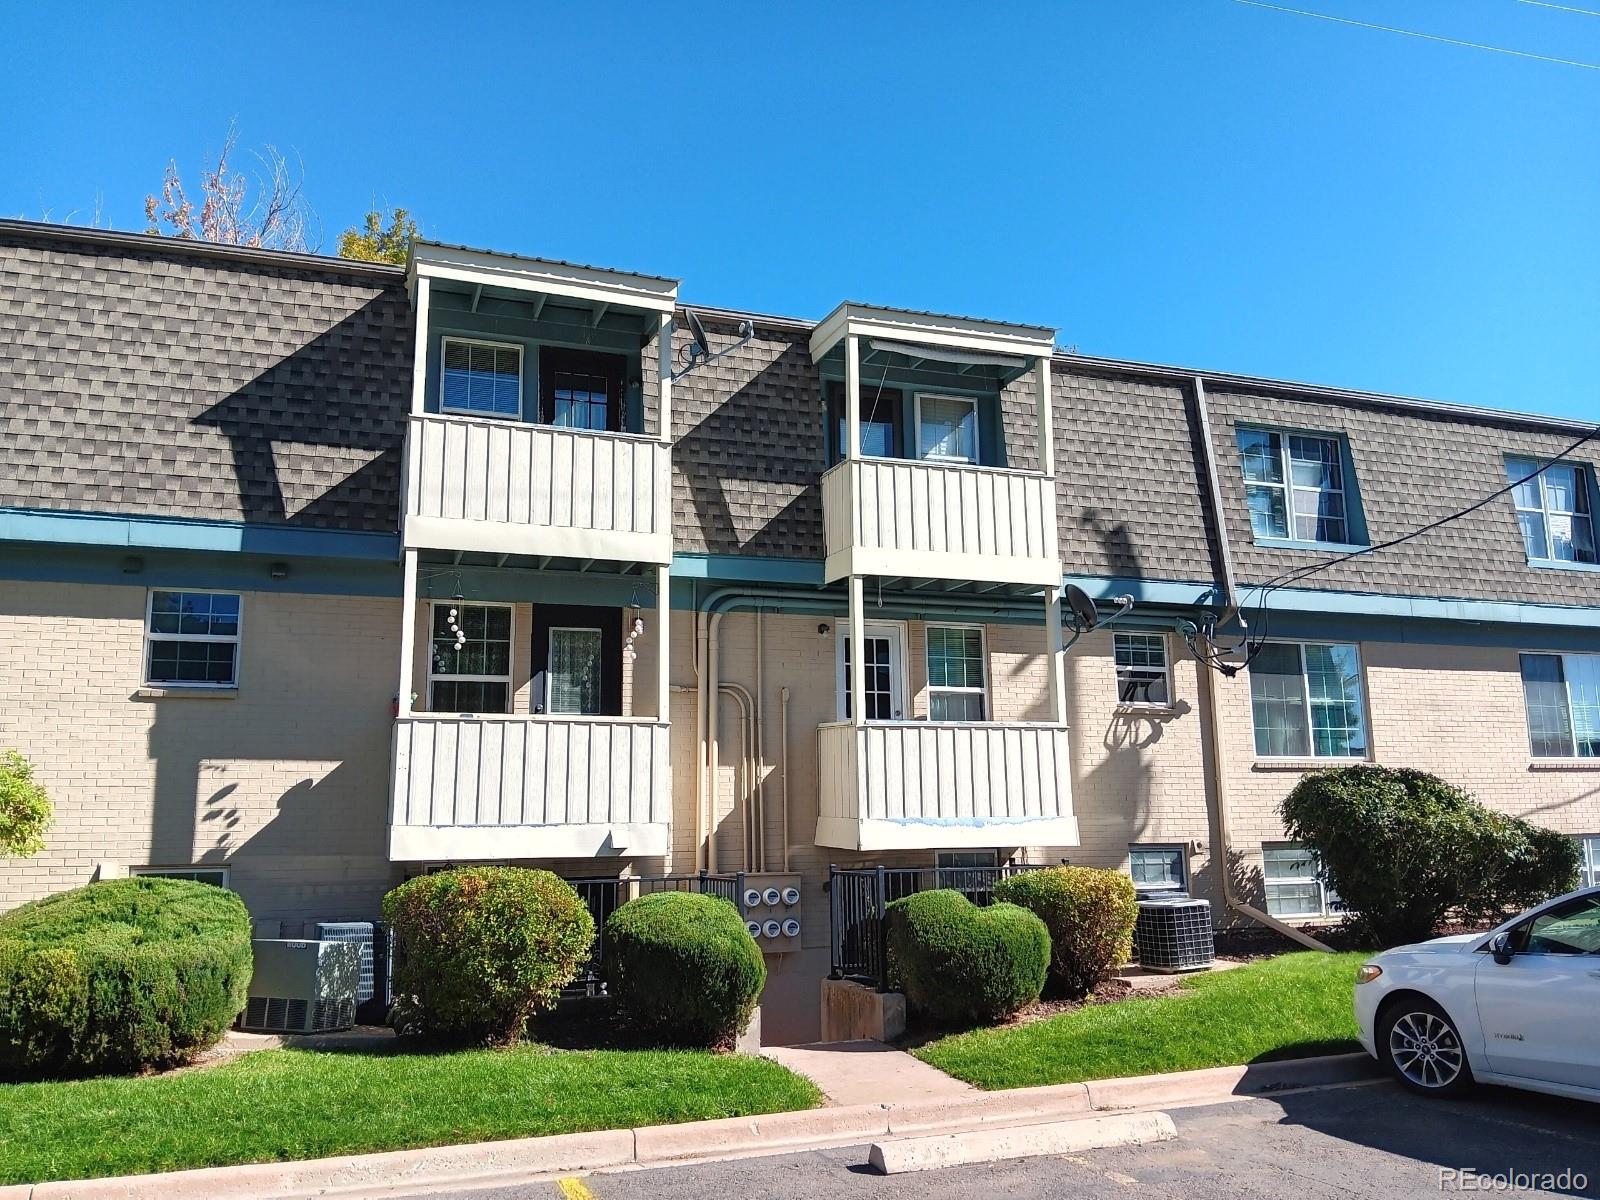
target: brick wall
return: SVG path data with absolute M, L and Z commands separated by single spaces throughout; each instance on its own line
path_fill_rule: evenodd
M 11 582 L 0 590 L 0 746 L 14 746 L 29 757 L 56 804 L 56 821 L 44 854 L 0 864 L 0 908 L 90 881 L 101 863 L 112 873 L 139 866 L 230 865 L 232 883 L 258 918 L 371 918 L 393 876 L 386 856 L 387 790 L 392 700 L 398 656 L 398 602 L 380 600 L 247 592 L 243 599 L 243 639 L 238 693 L 187 698 L 141 696 L 145 588 Z

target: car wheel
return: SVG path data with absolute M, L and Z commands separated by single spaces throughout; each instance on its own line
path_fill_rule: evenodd
M 1460 1035 L 1454 1024 L 1441 1008 L 1428 999 L 1418 996 L 1402 998 L 1387 1009 L 1380 1022 L 1378 1045 L 1383 1063 L 1404 1087 L 1420 1094 L 1436 1096 L 1458 1094 L 1471 1086 L 1473 1078 Z

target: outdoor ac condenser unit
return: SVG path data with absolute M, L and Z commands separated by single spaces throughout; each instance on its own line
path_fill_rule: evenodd
M 1214 938 L 1210 902 L 1182 895 L 1156 896 L 1146 894 L 1139 898 L 1134 940 L 1140 966 L 1148 970 L 1172 972 L 1202 969 L 1214 962 Z
M 373 998 L 375 990 L 375 967 L 374 952 L 375 926 L 373 922 L 353 921 L 320 921 L 315 923 L 314 932 L 317 939 L 323 941 L 341 941 L 350 942 L 358 946 L 360 954 L 360 965 L 356 996 L 359 1005 Z
M 261 1032 L 317 1033 L 350 1028 L 354 1023 L 361 959 L 359 945 L 348 941 L 318 941 L 259 939 L 252 942 L 255 966 L 241 1028 Z

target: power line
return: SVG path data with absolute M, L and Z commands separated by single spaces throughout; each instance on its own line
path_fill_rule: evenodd
M 1590 70 L 1600 71 L 1600 64 L 1556 57 L 1484 43 L 1465 40 L 1374 23 L 1266 2 L 1266 0 L 1232 0 L 1243 5 L 1377 31 L 1387 32 L 1453 46 L 1492 52 L 1515 57 Z
M 1574 6 L 1550 2 L 1550 0 L 1517 0 L 1517 2 L 1529 5 L 1558 11 L 1594 17 L 1600 17 L 1600 11 L 1593 10 Z
M 1268 602 L 1272 592 L 1299 582 L 1339 564 L 1404 544 L 1473 513 L 1536 478 L 1586 444 L 1600 438 L 1599 424 L 1539 464 L 1532 472 L 1503 486 L 1460 509 L 1389 540 L 1342 553 L 1320 561 L 1286 571 L 1261 583 L 1247 586 L 1243 591 L 1257 593 L 1257 599 L 1251 606 L 1257 615 L 1255 624 L 1245 626 L 1244 641 L 1231 649 L 1244 651 L 1242 661 L 1235 663 L 1225 662 L 1221 656 L 1228 651 L 1211 644 L 1209 650 L 1202 652 L 1195 638 L 1186 638 L 1192 651 L 1203 661 L 1228 675 L 1232 675 L 1249 664 L 1266 641 L 1270 617 Z

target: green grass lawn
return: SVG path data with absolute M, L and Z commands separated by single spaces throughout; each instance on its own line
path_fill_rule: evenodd
M 917 1048 L 912 1053 L 941 1070 L 987 1090 L 1073 1082 L 1344 1052 L 1359 1049 L 1351 1002 L 1355 970 L 1369 954 L 1291 953 L 1228 971 L 1186 978 L 1180 995 L 1089 1006 L 1029 1024 L 955 1034 Z
M 504 1051 L 341 1053 L 286 1050 L 253 1052 L 221 1067 L 156 1076 L 0 1085 L 0 1184 L 30 1182 L 345 1154 L 814 1108 L 821 1100 L 813 1085 L 770 1061 L 753 1057 L 665 1051 L 556 1051 L 530 1046 Z

